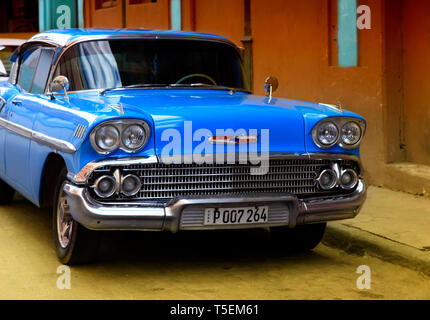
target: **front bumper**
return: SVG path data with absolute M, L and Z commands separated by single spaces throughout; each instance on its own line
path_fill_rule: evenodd
M 288 226 L 292 228 L 299 225 L 354 218 L 359 212 L 366 198 L 366 189 L 365 182 L 361 179 L 353 193 L 346 195 L 302 200 L 293 195 L 283 194 L 266 194 L 235 197 L 227 197 L 223 196 L 199 198 L 176 198 L 166 203 L 158 203 L 154 204 L 146 203 L 128 203 L 112 205 L 102 204 L 91 199 L 85 187 L 79 187 L 69 183 L 64 187 L 73 218 L 88 229 L 95 230 L 144 230 L 176 232 L 180 230 L 234 229 L 280 226 Z M 203 223 L 204 207 L 244 207 L 258 205 L 269 205 L 269 222 L 264 224 L 217 226 L 208 226 Z

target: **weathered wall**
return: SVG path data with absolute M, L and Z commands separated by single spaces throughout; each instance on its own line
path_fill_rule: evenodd
M 128 1 L 126 7 L 126 26 L 129 28 L 141 28 L 164 29 L 168 29 L 170 24 L 169 21 L 170 16 L 169 11 L 169 4 L 170 0 L 159 0 L 155 3 L 149 2 L 140 4 L 136 4 L 130 5 Z
M 85 2 L 85 26 L 88 27 L 118 28 L 122 27 L 122 1 L 128 1 L 126 0 L 117 0 L 117 5 L 112 7 L 100 9 L 96 10 L 95 4 L 95 0 L 89 0 Z
M 0 33 L 0 38 L 8 38 L 23 39 L 25 40 L 31 38 L 36 33 Z
M 146 2 L 139 4 L 130 4 L 128 0 L 117 0 L 116 5 L 108 8 L 96 9 L 95 0 L 85 1 L 85 27 L 122 28 L 122 27 L 135 28 L 167 29 L 170 27 L 169 0 L 159 0 L 154 3 L 150 2 Z M 125 1 L 125 6 L 123 9 L 123 1 Z
M 426 0 L 406 0 L 404 4 L 403 31 L 404 51 L 404 99 L 405 113 L 404 112 L 405 130 L 406 158 L 411 162 L 430 165 L 430 59 L 430 21 L 429 17 L 430 11 L 430 1 Z
M 385 5 L 385 14 L 384 45 L 385 49 L 384 64 L 385 89 L 384 93 L 386 106 L 384 114 L 385 124 L 385 131 L 384 131 L 386 147 L 387 162 L 392 163 L 406 160 L 405 146 L 404 121 L 404 104 L 403 97 L 404 93 L 403 86 L 403 45 L 402 36 L 403 32 L 402 19 L 403 13 L 402 0 L 390 0 L 389 5 Z
M 234 41 L 237 45 L 241 46 L 240 39 L 243 37 L 244 23 L 243 15 L 244 16 L 243 0 L 219 0 L 215 1 L 211 0 L 197 0 L 195 3 L 195 30 L 219 34 L 224 36 Z

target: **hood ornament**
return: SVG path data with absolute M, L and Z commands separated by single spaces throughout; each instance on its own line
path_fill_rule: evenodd
M 124 112 L 122 103 L 120 103 L 119 106 L 114 105 L 110 105 L 110 106 L 122 115 L 124 115 Z
M 336 106 L 339 111 L 343 113 L 343 106 L 341 102 L 339 100 Z
M 341 102 L 338 102 L 337 105 L 321 103 L 319 103 L 319 105 L 325 107 L 333 109 L 341 113 L 343 113 L 343 106 Z

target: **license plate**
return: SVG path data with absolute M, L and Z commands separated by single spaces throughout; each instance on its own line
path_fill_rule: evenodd
M 205 214 L 204 225 L 228 225 L 251 224 L 258 224 L 267 223 L 269 220 L 269 206 L 258 206 L 256 207 L 249 207 L 227 208 L 205 208 Z

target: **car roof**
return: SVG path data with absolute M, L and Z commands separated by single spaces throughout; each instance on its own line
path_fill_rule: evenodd
M 184 38 L 195 39 L 218 40 L 230 42 L 227 38 L 212 34 L 181 31 L 163 30 L 137 29 L 118 29 L 88 28 L 86 29 L 59 29 L 46 31 L 35 35 L 28 41 L 43 41 L 62 47 L 72 43 L 93 39 L 114 38 L 134 38 L 139 37 L 146 38 L 144 37 L 155 38 Z
M 0 46 L 19 46 L 24 43 L 27 41 L 23 39 L 18 39 L 4 38 L 0 38 Z

